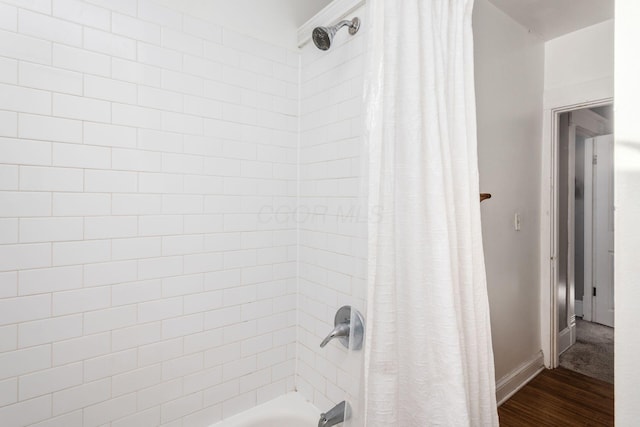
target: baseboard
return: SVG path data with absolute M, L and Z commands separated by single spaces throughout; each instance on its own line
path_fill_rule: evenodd
M 497 381 L 496 386 L 496 398 L 499 406 L 507 400 L 530 381 L 544 369 L 544 360 L 542 351 L 540 351 L 530 359 L 522 364 L 517 368 Z
M 575 315 L 578 317 L 582 317 L 584 316 L 583 307 L 583 301 L 581 300 L 575 300 Z

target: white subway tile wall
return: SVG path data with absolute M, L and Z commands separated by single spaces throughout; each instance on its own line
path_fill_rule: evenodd
M 297 226 L 293 212 L 297 196 L 299 55 L 145 0 L 0 0 L 0 425 L 5 426 L 205 426 L 295 388 Z
M 333 328 L 335 312 L 343 305 L 351 305 L 365 314 L 366 276 L 366 189 L 360 178 L 363 146 L 361 132 L 365 34 L 365 27 L 353 37 L 345 31 L 338 32 L 330 51 L 320 51 L 311 42 L 303 48 L 301 54 L 301 86 L 300 119 L 301 123 L 299 225 L 300 229 L 298 323 L 296 387 L 303 395 L 325 411 L 347 397 L 355 405 L 359 391 L 363 352 L 349 352 L 335 339 L 322 349 L 318 345 Z M 359 9 L 352 16 L 362 16 L 365 9 Z

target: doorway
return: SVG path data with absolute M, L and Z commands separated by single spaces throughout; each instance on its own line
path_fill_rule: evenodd
M 614 292 L 613 269 L 613 109 L 611 103 L 561 112 L 557 117 L 557 181 L 556 236 L 557 252 L 556 297 L 557 322 L 556 337 L 557 365 L 609 382 L 613 382 L 613 337 L 614 317 L 613 296 Z

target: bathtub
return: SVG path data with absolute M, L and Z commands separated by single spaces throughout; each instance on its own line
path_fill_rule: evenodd
M 316 427 L 321 413 L 314 405 L 307 401 L 298 393 L 289 393 L 241 413 L 228 418 L 215 424 L 210 427 Z

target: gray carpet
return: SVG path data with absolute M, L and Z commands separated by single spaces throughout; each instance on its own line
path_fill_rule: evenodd
M 560 356 L 560 366 L 610 383 L 614 383 L 614 329 L 609 327 L 585 321 L 581 319 L 577 318 L 577 340 L 575 344 L 562 354 Z

